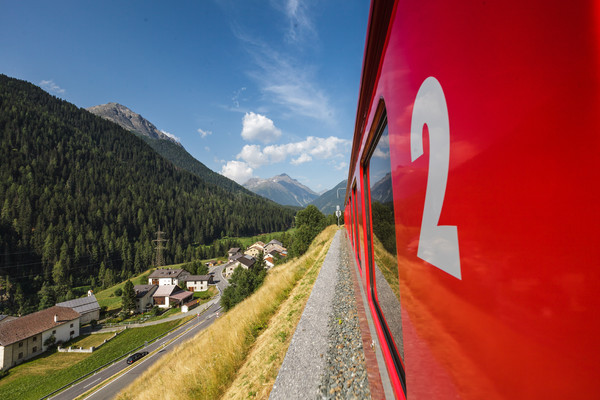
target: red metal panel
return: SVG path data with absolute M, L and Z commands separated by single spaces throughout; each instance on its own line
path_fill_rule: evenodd
M 365 131 L 369 132 L 378 99 L 384 97 L 388 113 L 404 331 L 407 398 L 521 399 L 542 398 L 595 398 L 600 391 L 597 364 L 600 354 L 600 319 L 596 318 L 600 304 L 600 281 L 598 236 L 600 192 L 600 57 L 600 14 L 597 2 L 550 3 L 539 1 L 515 2 L 442 2 L 404 1 L 397 4 L 385 56 Z M 423 133 L 423 157 L 411 159 L 411 124 L 417 93 L 428 77 L 434 77 L 443 89 L 449 120 L 449 167 L 439 225 L 456 226 L 460 256 L 460 279 L 423 260 L 418 253 L 431 154 L 428 126 Z M 360 182 L 361 170 L 355 164 L 353 176 Z M 359 183 L 356 200 L 365 198 Z M 362 151 L 367 138 L 361 137 Z
M 600 391 L 596 365 L 600 355 L 600 320 L 595 317 L 600 306 L 597 234 L 600 170 L 598 162 L 600 119 L 597 12 L 592 2 L 551 6 L 546 2 L 493 3 L 403 2 L 398 5 L 376 97 L 384 96 L 388 110 L 397 218 L 398 243 L 403 301 L 407 316 L 405 364 L 409 397 L 440 398 L 591 398 Z M 439 225 L 457 225 L 462 279 L 455 278 L 417 257 L 429 163 L 429 135 L 424 132 L 424 157 L 411 161 L 410 132 L 413 102 L 421 85 L 429 75 L 437 79 L 443 89 L 448 109 L 450 133 L 449 173 Z

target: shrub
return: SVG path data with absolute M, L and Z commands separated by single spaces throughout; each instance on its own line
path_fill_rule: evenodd
M 114 292 L 114 295 L 118 297 L 120 297 L 121 296 L 123 291 L 122 290 L 121 288 L 117 288 Z
M 56 337 L 53 335 L 52 335 L 46 339 L 43 344 L 44 344 L 44 346 L 50 347 L 56 344 Z

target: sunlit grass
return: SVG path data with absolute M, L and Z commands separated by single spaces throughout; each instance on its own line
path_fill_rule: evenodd
M 309 250 L 304 256 L 273 268 L 269 273 L 264 283 L 254 294 L 225 314 L 210 327 L 162 358 L 116 398 L 123 399 L 213 399 L 222 397 L 232 383 L 240 376 L 239 372 L 254 346 L 268 345 L 269 340 L 278 340 L 283 345 L 267 354 L 271 364 L 264 372 L 252 371 L 259 378 L 253 378 L 253 385 L 257 385 L 262 374 L 271 381 L 283 358 L 287 344 L 295 328 L 291 322 L 301 314 L 299 302 L 304 300 L 302 295 L 296 298 L 296 303 L 291 303 L 285 312 L 279 312 L 276 319 L 270 320 L 288 298 L 296 285 L 308 272 L 318 268 L 322 261 L 327 248 L 337 228 L 332 225 L 318 236 Z M 304 285 L 312 287 L 315 277 L 309 274 Z M 275 339 L 256 340 L 264 332 Z M 284 323 L 276 321 L 281 318 L 290 319 Z M 252 356 L 249 361 L 252 365 Z

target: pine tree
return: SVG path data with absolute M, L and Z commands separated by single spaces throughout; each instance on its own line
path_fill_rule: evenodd
M 129 280 L 127 280 L 124 286 L 124 288 L 121 296 L 122 300 L 122 310 L 125 312 L 134 312 L 136 309 L 135 301 L 135 297 L 136 297 L 133 283 Z

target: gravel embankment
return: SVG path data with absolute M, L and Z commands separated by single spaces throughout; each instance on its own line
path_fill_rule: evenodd
M 289 347 L 270 395 L 270 399 L 290 400 L 295 399 L 366 399 L 371 397 L 367 374 L 351 273 L 351 261 L 344 232 L 340 230 L 336 234 L 330 247 Z
M 370 392 L 366 368 L 353 284 L 350 268 L 350 258 L 346 242 L 343 237 L 341 241 L 337 271 L 338 279 L 335 288 L 332 305 L 333 311 L 330 316 L 328 325 L 329 337 L 325 371 L 319 389 L 321 399 L 361 399 L 370 398 Z
M 342 231 L 338 231 L 332 242 L 321 268 L 294 334 L 270 395 L 270 399 L 275 400 L 309 399 L 317 397 L 319 383 L 325 367 L 325 356 L 328 346 L 328 333 L 327 325 L 332 311 L 333 293 L 332 286 L 337 280 L 337 268 Z

